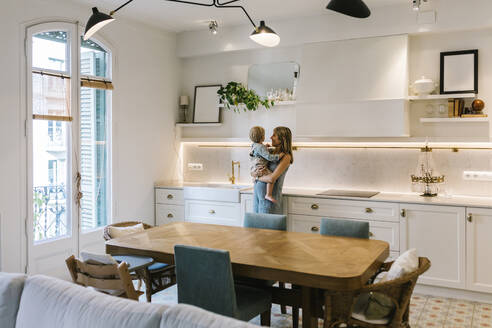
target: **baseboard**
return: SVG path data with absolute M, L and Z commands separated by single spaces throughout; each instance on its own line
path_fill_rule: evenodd
M 415 286 L 414 293 L 435 296 L 467 300 L 471 301 L 487 303 L 492 303 L 492 294 L 488 293 L 483 293 L 465 290 L 440 287 L 418 284 Z

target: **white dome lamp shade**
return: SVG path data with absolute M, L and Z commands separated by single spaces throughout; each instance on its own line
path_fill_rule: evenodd
M 98 11 L 97 7 L 93 7 L 92 9 L 93 13 L 91 17 L 89 19 L 86 26 L 85 32 L 83 38 L 85 40 L 87 40 L 93 36 L 96 32 L 109 23 L 115 20 L 112 16 L 102 13 Z
M 371 12 L 365 3 L 361 0 L 331 0 L 328 4 L 326 8 L 327 9 L 356 18 L 366 18 L 370 16 Z
M 273 47 L 277 46 L 280 42 L 280 37 L 269 27 L 265 25 L 265 21 L 261 21 L 259 27 L 255 27 L 255 29 L 251 35 L 250 36 L 251 39 L 255 42 L 263 46 L 268 47 Z

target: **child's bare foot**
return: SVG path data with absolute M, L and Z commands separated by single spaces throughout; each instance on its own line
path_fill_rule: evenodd
M 271 196 L 267 195 L 266 194 L 265 199 L 271 201 L 273 203 L 277 203 L 276 199 L 275 199 Z

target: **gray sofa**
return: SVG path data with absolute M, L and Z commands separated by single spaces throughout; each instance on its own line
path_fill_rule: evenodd
M 143 303 L 106 295 L 74 284 L 69 282 L 41 275 L 31 276 L 16 274 L 0 273 L 0 328 L 73 328 L 77 327 L 86 328 L 198 328 L 206 327 L 219 328 L 252 328 L 257 326 L 209 312 L 189 305 L 181 304 L 171 306 Z

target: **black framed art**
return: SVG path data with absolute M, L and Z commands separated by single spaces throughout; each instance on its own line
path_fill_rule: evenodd
M 473 50 L 469 50 L 446 52 L 441 52 L 440 57 L 440 94 L 478 93 L 478 49 Z
M 193 123 L 220 123 L 220 100 L 219 96 L 217 92 L 223 85 L 218 84 L 216 85 L 209 85 L 195 86 L 194 100 L 193 119 Z

